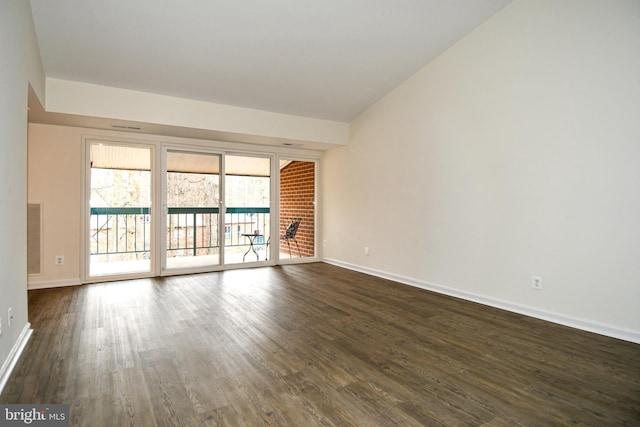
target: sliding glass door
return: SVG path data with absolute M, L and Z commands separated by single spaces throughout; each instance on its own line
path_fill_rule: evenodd
M 153 147 L 140 145 L 121 145 L 103 142 L 91 142 L 88 149 L 89 163 L 89 203 L 87 244 L 88 250 L 88 277 L 93 278 L 116 275 L 120 276 L 150 274 L 152 270 L 154 253 L 153 248 L 153 216 L 151 211 L 153 174 Z
M 88 141 L 89 212 L 87 222 L 87 278 L 96 280 L 104 276 L 138 277 L 218 270 L 230 266 L 269 264 L 312 259 L 316 257 L 316 231 L 317 161 L 277 159 L 268 155 L 213 152 L 206 149 L 155 144 Z M 280 195 L 275 213 L 273 207 L 273 193 Z M 156 175 L 155 164 L 161 172 Z
M 163 239 L 163 274 L 174 274 L 178 272 L 201 271 L 226 265 L 265 262 L 269 259 L 271 220 L 270 204 L 271 196 L 271 158 L 240 155 L 229 155 L 169 149 L 165 155 L 164 209 L 166 213 L 162 227 Z M 221 170 L 225 171 L 221 177 Z
M 162 232 L 165 236 L 163 251 L 165 256 L 164 265 L 165 270 L 179 270 L 215 266 L 220 264 L 220 176 L 221 157 L 217 154 L 168 150 L 165 157 L 166 172 L 164 185 L 165 193 L 165 222 Z
M 270 244 L 273 239 L 277 240 L 277 236 L 271 236 L 271 170 L 272 158 L 264 157 L 240 155 L 225 155 L 225 177 L 224 254 L 225 264 L 233 264 L 263 262 L 269 259 Z

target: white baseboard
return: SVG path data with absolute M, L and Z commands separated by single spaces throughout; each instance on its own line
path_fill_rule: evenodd
M 28 281 L 28 289 L 31 290 L 62 287 L 82 285 L 82 280 L 79 278 L 74 278 L 70 279 L 57 280 L 45 281 Z
M 7 358 L 0 369 L 0 396 L 12 372 L 24 349 L 33 331 L 29 322 L 27 323 L 22 330 L 16 342 L 10 352 Z
M 535 318 L 594 333 L 635 343 L 640 344 L 640 331 L 631 330 L 562 314 L 513 303 L 495 298 L 456 289 L 437 284 L 397 275 L 324 257 L 323 262 L 367 274 L 427 290 L 501 309 Z

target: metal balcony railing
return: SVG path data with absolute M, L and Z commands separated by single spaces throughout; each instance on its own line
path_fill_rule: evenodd
M 224 227 L 223 238 L 225 247 L 238 246 L 248 246 L 248 242 L 241 234 L 256 233 L 260 235 L 255 241 L 256 244 L 264 244 L 270 235 L 270 209 L 261 207 L 228 207 L 224 219 L 224 224 L 220 224 L 220 209 L 216 207 L 168 207 L 166 236 L 167 257 L 204 255 L 220 249 L 220 226 Z M 90 250 L 91 255 L 130 254 L 130 259 L 141 259 L 148 258 L 151 248 L 151 225 L 149 207 L 126 207 L 120 208 L 96 207 L 90 209 L 90 227 L 91 231 Z

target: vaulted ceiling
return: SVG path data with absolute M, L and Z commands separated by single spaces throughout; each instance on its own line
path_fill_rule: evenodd
M 301 116 L 348 122 L 511 1 L 509 0 L 138 0 L 31 0 L 32 12 L 46 77 L 96 84 Z

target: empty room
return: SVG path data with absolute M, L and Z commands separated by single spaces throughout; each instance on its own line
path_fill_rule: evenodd
M 189 2 L 1 0 L 0 9 L 0 236 L 0 425 L 158 426 L 387 426 L 640 425 L 640 2 L 634 0 L 229 1 Z

